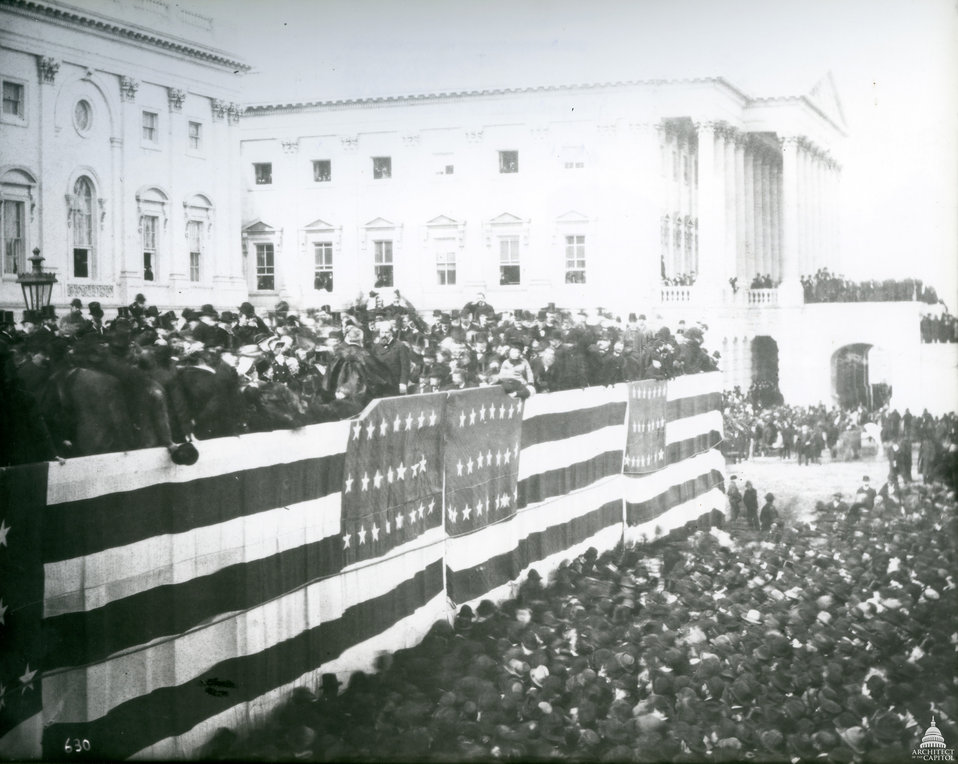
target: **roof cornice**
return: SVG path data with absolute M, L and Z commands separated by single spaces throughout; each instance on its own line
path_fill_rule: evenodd
M 246 104 L 245 116 L 263 116 L 274 114 L 354 108 L 369 108 L 427 102 L 442 103 L 477 97 L 496 97 L 506 95 L 519 95 L 535 93 L 555 93 L 588 90 L 598 90 L 621 87 L 674 85 L 679 84 L 699 85 L 704 84 L 718 85 L 727 89 L 738 98 L 747 103 L 752 99 L 720 77 L 709 78 L 661 79 L 618 81 L 612 82 L 533 86 L 527 87 L 471 90 L 342 99 L 322 101 L 268 102 Z
M 139 25 L 108 18 L 95 13 L 70 6 L 56 5 L 38 0 L 0 0 L 0 6 L 24 15 L 70 25 L 76 25 L 142 45 L 150 45 L 236 71 L 247 72 L 251 69 L 249 65 L 218 49 L 203 46 L 172 35 L 162 35 Z

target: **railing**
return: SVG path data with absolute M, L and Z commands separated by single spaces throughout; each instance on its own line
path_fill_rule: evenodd
M 759 289 L 751 289 L 747 290 L 747 299 L 748 305 L 778 305 L 778 292 L 777 288 L 761 288 Z
M 695 294 L 695 286 L 671 286 L 661 286 L 660 297 L 662 304 L 683 304 L 693 302 Z

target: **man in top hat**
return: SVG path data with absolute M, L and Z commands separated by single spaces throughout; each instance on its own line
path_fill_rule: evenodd
M 88 304 L 88 310 L 90 317 L 86 330 L 100 336 L 105 336 L 106 330 L 103 322 L 104 312 L 99 302 L 93 301 Z
M 86 322 L 82 315 L 82 302 L 79 298 L 75 298 L 71 301 L 70 308 L 70 312 L 60 320 L 60 330 L 69 336 L 74 336 L 82 331 Z
M 138 319 L 145 313 L 147 300 L 142 293 L 137 293 L 134 300 L 128 307 L 130 314 L 134 319 Z
M 230 346 L 230 337 L 227 331 L 218 325 L 219 313 L 209 304 L 204 304 L 201 308 L 199 314 L 199 323 L 193 331 L 194 340 L 202 343 L 208 347 L 217 347 L 224 348 Z
M 742 499 L 745 510 L 746 520 L 749 526 L 753 530 L 759 530 L 758 501 L 757 492 L 750 481 L 746 481 Z
M 387 395 L 405 395 L 408 391 L 410 367 L 410 354 L 408 346 L 397 338 L 392 320 L 379 323 L 377 341 L 371 346 L 371 355 L 389 372 L 390 386 Z
M 742 504 L 742 495 L 737 483 L 737 476 L 732 474 L 726 492 L 730 510 L 730 522 L 734 522 L 738 517 L 740 513 Z
M 462 308 L 462 312 L 470 314 L 478 320 L 479 315 L 485 315 L 488 319 L 492 319 L 495 314 L 495 310 L 486 300 L 486 296 L 484 292 L 478 292 L 475 300 L 466 303 Z
M 774 505 L 774 494 L 768 492 L 765 497 L 765 503 L 760 511 L 759 518 L 760 526 L 762 531 L 767 532 L 771 529 L 772 525 L 777 522 L 779 515 L 778 511 Z

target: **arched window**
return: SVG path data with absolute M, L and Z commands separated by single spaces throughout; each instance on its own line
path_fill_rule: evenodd
M 72 229 L 73 258 L 72 256 L 73 268 L 72 275 L 76 278 L 90 278 L 94 277 L 96 243 L 94 219 L 96 201 L 92 182 L 87 176 L 79 176 L 74 185 L 70 209 L 70 225 Z

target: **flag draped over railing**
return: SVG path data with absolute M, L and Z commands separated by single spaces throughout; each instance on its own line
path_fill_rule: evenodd
M 496 387 L 374 401 L 356 420 L 198 443 L 202 458 L 194 467 L 172 466 L 164 449 L 154 449 L 0 470 L 0 758 L 64 756 L 66 745 L 100 758 L 189 756 L 220 726 L 236 727 L 266 711 L 293 686 L 315 682 L 320 673 L 369 668 L 377 651 L 414 644 L 454 604 L 505 596 L 530 567 L 545 575 L 561 561 L 591 546 L 602 549 L 684 523 L 719 505 L 723 463 L 714 447 L 721 438 L 720 374 L 708 374 L 672 380 L 561 392 L 518 401 Z

